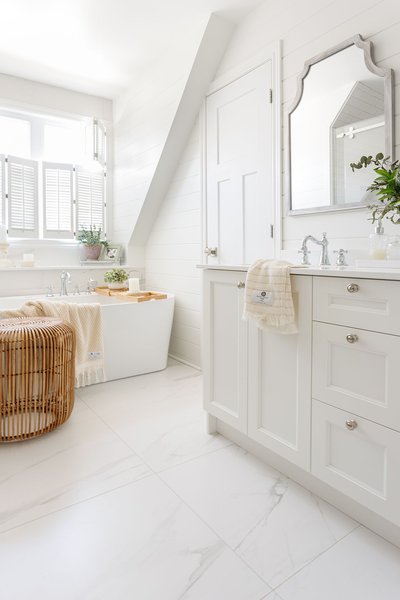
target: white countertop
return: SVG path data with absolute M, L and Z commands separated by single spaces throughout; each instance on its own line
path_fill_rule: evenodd
M 385 280 L 400 280 L 400 269 L 392 269 L 384 267 L 380 268 L 361 268 L 353 266 L 339 267 L 333 266 L 325 267 L 313 266 L 307 267 L 301 266 L 291 267 L 291 274 L 295 275 L 340 277 L 355 278 L 380 279 Z M 198 268 L 209 270 L 239 271 L 246 272 L 250 265 L 198 265 Z

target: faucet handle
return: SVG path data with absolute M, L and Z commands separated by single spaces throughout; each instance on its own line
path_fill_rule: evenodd
M 338 249 L 340 250 L 334 250 L 334 253 L 338 254 L 336 262 L 336 266 L 347 266 L 345 254 L 349 253 L 348 252 L 348 251 L 342 248 Z
M 303 250 L 303 248 L 297 251 L 299 252 L 297 253 L 302 254 L 301 265 L 305 265 L 309 266 L 310 264 L 308 257 L 308 255 L 312 252 L 304 248 Z

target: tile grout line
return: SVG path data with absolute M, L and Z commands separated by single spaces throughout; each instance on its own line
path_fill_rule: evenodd
M 165 484 L 168 489 L 195 515 L 208 529 L 212 531 L 225 547 L 232 551 L 239 560 L 243 563 L 245 567 L 252 571 L 255 576 L 264 584 L 271 588 L 271 589 L 266 596 L 262 596 L 259 600 L 263 600 L 265 598 L 274 591 L 271 585 L 263 579 L 253 568 L 244 561 L 242 557 L 235 552 L 229 545 L 214 529 L 211 525 L 206 522 L 204 518 L 183 499 L 167 482 L 162 479 L 158 473 L 156 473 L 161 482 Z
M 360 528 L 363 526 L 359 523 L 357 523 L 357 526 L 347 533 L 341 538 L 333 543 L 332 545 L 322 551 L 318 554 L 311 560 L 305 564 L 300 568 L 282 581 L 280 584 L 275 587 L 273 587 L 273 591 L 279 593 L 279 588 L 292 578 L 296 576 L 304 569 L 312 564 L 316 560 L 323 555 L 328 552 L 345 539 Z

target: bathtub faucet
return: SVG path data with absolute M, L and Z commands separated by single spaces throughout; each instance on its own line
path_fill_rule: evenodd
M 64 270 L 61 274 L 60 278 L 61 282 L 60 296 L 68 296 L 67 285 L 70 282 L 71 278 L 70 273 Z

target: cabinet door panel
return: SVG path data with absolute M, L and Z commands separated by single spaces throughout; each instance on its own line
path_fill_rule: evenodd
M 244 293 L 242 288 L 238 288 L 238 282 L 244 282 L 245 273 L 235 272 L 209 271 L 204 274 L 205 302 L 204 312 L 205 322 L 204 357 L 205 399 L 204 406 L 206 411 L 243 432 L 247 433 L 247 348 L 248 326 L 242 319 Z
M 400 524 L 400 513 L 398 509 L 400 501 L 400 481 L 398 476 L 400 465 L 400 434 L 392 430 L 352 414 L 313 399 L 312 418 L 312 473 L 320 479 L 391 521 Z M 348 428 L 349 423 L 353 429 Z
M 313 397 L 317 399 L 360 415 L 364 417 L 400 431 L 400 405 L 398 395 L 398 358 L 400 354 L 400 337 L 352 328 L 315 322 L 313 330 Z
M 305 469 L 310 470 L 310 417 L 311 395 L 311 313 L 312 281 L 310 277 L 292 276 L 292 287 L 299 331 L 295 336 L 261 331 L 254 325 L 250 325 L 249 352 L 249 399 L 248 432 L 250 437 L 280 455 Z

